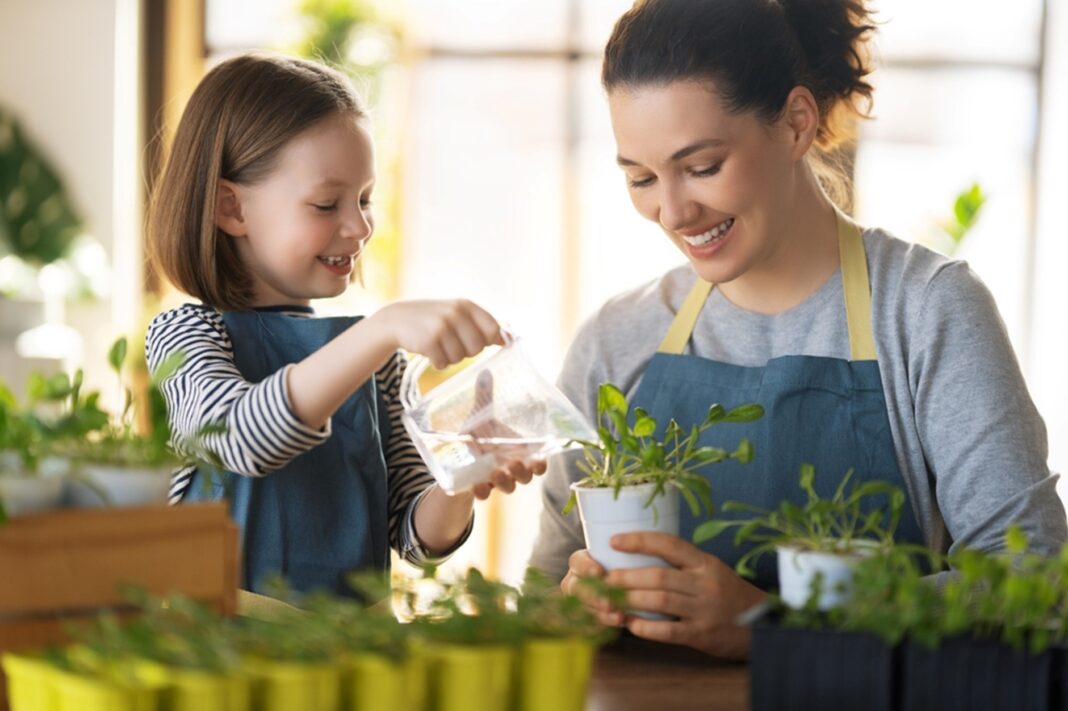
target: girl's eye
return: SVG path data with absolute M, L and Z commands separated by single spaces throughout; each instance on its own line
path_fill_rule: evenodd
M 372 204 L 372 200 L 370 198 L 360 199 L 360 205 L 362 209 L 370 208 Z
M 329 204 L 313 204 L 313 206 L 317 211 L 326 213 L 331 212 L 336 208 L 337 202 Z
M 696 177 L 708 177 L 716 174 L 721 170 L 722 163 L 716 163 L 704 168 L 692 171 L 692 175 Z
M 654 176 L 643 178 L 628 178 L 628 185 L 632 188 L 642 188 L 651 185 L 655 180 Z

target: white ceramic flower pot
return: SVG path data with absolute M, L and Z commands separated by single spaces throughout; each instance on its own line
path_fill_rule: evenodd
M 6 513 L 11 516 L 60 508 L 63 496 L 64 482 L 63 477 L 16 474 L 0 474 L 0 494 Z
M 617 499 L 612 488 L 591 488 L 572 485 L 572 490 L 577 494 L 579 511 L 588 550 L 595 561 L 607 570 L 656 566 L 661 567 L 671 567 L 664 560 L 656 556 L 616 551 L 610 544 L 611 537 L 620 533 L 643 531 L 666 533 L 677 536 L 679 532 L 679 493 L 672 487 L 668 487 L 664 495 L 657 497 L 647 508 L 645 504 L 654 488 L 653 484 L 622 487 Z
M 593 559 L 607 571 L 622 568 L 671 567 L 669 563 L 657 556 L 616 551 L 609 542 L 615 534 L 642 531 L 665 533 L 679 536 L 679 493 L 674 487 L 668 487 L 664 495 L 659 496 L 648 506 L 644 506 L 654 488 L 651 483 L 635 486 L 622 487 L 617 499 L 612 488 L 589 488 L 572 485 L 571 489 L 577 494 L 579 510 L 588 551 Z M 653 620 L 674 619 L 661 614 L 635 611 L 638 616 Z
M 68 501 L 74 507 L 89 508 L 110 506 L 125 507 L 166 503 L 170 482 L 171 468 L 122 467 L 117 465 L 85 464 L 70 482 Z
M 824 611 L 837 607 L 847 600 L 851 594 L 851 588 L 853 569 L 860 560 L 877 550 L 873 541 L 871 545 L 861 544 L 859 549 L 846 554 L 808 551 L 792 546 L 777 546 L 780 594 L 784 604 L 795 609 L 803 608 L 811 595 L 816 574 L 821 576 L 817 608 Z

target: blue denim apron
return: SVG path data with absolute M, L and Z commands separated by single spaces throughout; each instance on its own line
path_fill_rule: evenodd
M 332 435 L 323 443 L 303 453 L 278 470 L 259 478 L 227 472 L 212 474 L 206 487 L 201 470 L 195 474 L 183 501 L 216 500 L 229 496 L 231 516 L 241 529 L 242 588 L 263 593 L 265 578 L 280 573 L 296 591 L 326 590 L 345 595 L 353 595 L 343 579 L 348 571 L 367 568 L 388 569 L 387 473 L 383 447 L 389 436 L 389 419 L 372 377 L 350 396 L 332 416 Z M 289 315 L 276 308 L 222 314 L 233 344 L 236 366 L 246 380 L 258 383 L 288 364 L 299 362 L 358 321 L 359 317 L 311 318 Z
M 851 483 L 882 479 L 906 491 L 906 504 L 895 536 L 898 541 L 925 543 L 907 496 L 908 490 L 899 471 L 872 334 L 870 286 L 862 237 L 859 228 L 839 213 L 838 232 L 846 315 L 850 339 L 851 359 L 793 355 L 772 358 L 764 367 L 746 367 L 683 354 L 701 309 L 714 285 L 699 279 L 683 303 L 664 340 L 645 371 L 631 404 L 648 410 L 662 428 L 673 417 L 686 429 L 703 420 L 713 402 L 728 408 L 751 402 L 762 404 L 766 415 L 754 423 L 717 425 L 702 435 L 701 444 L 733 450 L 742 436 L 750 437 L 756 455 L 748 465 L 731 460 L 707 466 L 702 473 L 712 484 L 714 502 L 740 501 L 773 510 L 785 499 L 802 504 L 806 500 L 798 482 L 802 463 L 816 465 L 815 491 L 822 497 L 831 497 L 847 470 L 854 469 Z M 701 548 L 733 566 L 750 546 L 736 547 L 729 532 L 703 544 Z M 764 589 L 778 588 L 775 555 L 765 555 L 757 562 L 755 584 Z M 680 519 L 680 536 L 689 541 L 699 521 L 683 506 Z M 884 496 L 869 506 L 887 505 Z

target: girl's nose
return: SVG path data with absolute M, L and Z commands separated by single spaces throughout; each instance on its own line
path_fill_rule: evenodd
M 367 240 L 371 237 L 374 228 L 373 221 L 369 213 L 363 209 L 356 208 L 347 215 L 341 226 L 341 233 L 343 237 L 363 242 Z

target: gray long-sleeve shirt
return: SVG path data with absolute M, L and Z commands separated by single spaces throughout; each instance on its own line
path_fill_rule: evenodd
M 966 546 L 991 551 L 1001 549 L 1006 527 L 1018 523 L 1039 552 L 1055 552 L 1068 538 L 1065 512 L 1047 464 L 1048 451 L 1046 428 L 1030 397 L 993 297 L 967 265 L 875 230 L 863 232 L 870 275 L 874 337 L 898 464 L 928 546 L 942 552 Z M 612 381 L 633 397 L 647 365 L 697 276 L 686 264 L 648 284 L 610 299 L 581 329 L 569 351 L 558 384 L 565 394 L 593 421 L 595 417 L 598 384 Z M 731 304 L 718 289 L 713 291 L 700 314 L 687 353 L 743 366 L 761 366 L 774 356 L 809 355 L 848 359 L 850 355 L 841 277 L 838 271 L 816 292 L 796 307 L 775 315 L 756 314 Z M 585 546 L 577 513 L 561 515 L 570 483 L 581 478 L 575 452 L 554 457 L 545 476 L 540 531 L 529 564 L 561 579 L 566 572 L 569 554 Z

